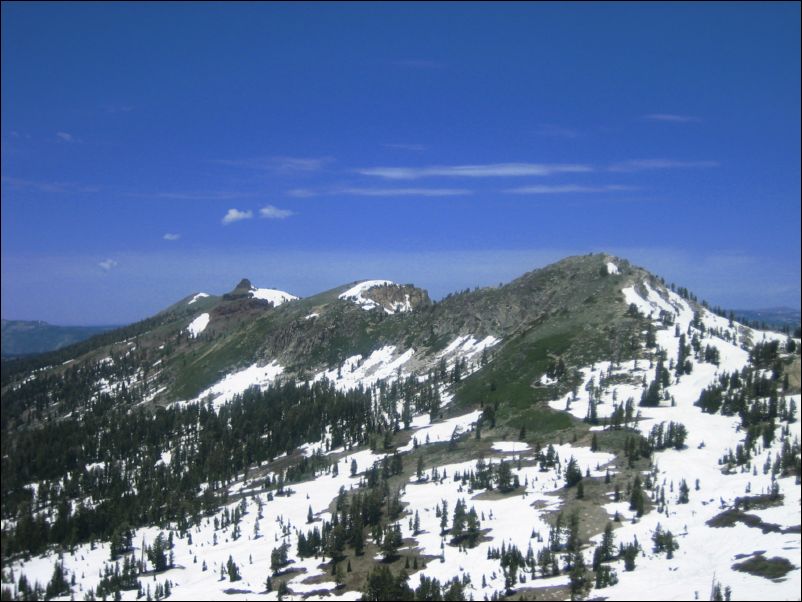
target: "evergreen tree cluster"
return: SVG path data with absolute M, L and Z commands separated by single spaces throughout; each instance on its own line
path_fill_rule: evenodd
M 477 544 L 480 534 L 480 521 L 473 505 L 470 510 L 466 510 L 466 505 L 464 499 L 460 498 L 455 505 L 451 530 L 450 532 L 452 537 L 450 544 L 455 545 L 464 545 L 471 548 Z
M 407 583 L 409 575 L 403 568 L 396 576 L 387 566 L 378 566 L 373 568 L 367 577 L 362 590 L 362 600 L 377 602 L 381 602 L 389 600 L 408 601 L 466 601 L 465 586 L 471 581 L 467 580 L 461 581 L 456 578 L 442 584 L 438 579 L 422 576 L 418 588 L 412 590 Z
M 685 442 L 688 433 L 686 428 L 683 424 L 670 421 L 668 423 L 662 422 L 653 426 L 647 439 L 650 449 L 654 451 L 660 451 L 669 448 L 680 450 L 685 447 Z
M 785 383 L 781 383 L 779 374 L 775 372 L 768 376 L 765 368 L 757 369 L 751 364 L 740 371 L 720 374 L 718 383 L 703 390 L 696 404 L 705 412 L 739 416 L 740 428 L 746 432 L 745 441 L 729 451 L 719 460 L 722 465 L 747 467 L 762 443 L 763 449 L 770 446 L 775 439 L 779 426 L 782 448 L 773 461 L 764 466 L 764 472 L 777 476 L 802 475 L 802 466 L 799 439 L 791 438 L 788 426 L 797 420 L 797 407 L 794 399 L 789 400 L 779 393 L 779 387 L 786 388 Z M 776 349 L 774 345 L 766 344 L 753 356 L 753 360 L 759 364 L 773 361 Z
M 664 530 L 659 522 L 658 523 L 652 536 L 653 546 L 653 552 L 658 554 L 661 553 L 666 553 L 667 560 L 673 558 L 673 553 L 679 546 L 670 530 Z
M 2 443 L 2 517 L 17 525 L 3 533 L 2 556 L 20 552 L 39 553 L 49 544 L 72 545 L 92 539 L 112 539 L 113 554 L 124 554 L 131 544 L 122 533 L 136 526 L 174 521 L 186 527 L 225 501 L 228 484 L 249 467 L 291 451 L 303 443 L 329 437 L 329 445 L 352 447 L 369 443 L 378 435 L 387 436 L 401 428 L 401 416 L 395 414 L 396 401 L 385 401 L 400 397 L 437 403 L 431 386 L 405 382 L 340 392 L 329 382 L 299 384 L 289 379 L 262 390 L 253 387 L 218 409 L 203 403 L 149 410 L 131 405 L 137 399 L 126 393 L 93 395 L 90 388 L 76 386 L 72 395 L 83 398 L 80 412 L 55 420 L 42 420 L 36 428 L 26 428 L 3 434 Z M 265 485 L 283 493 L 284 483 L 330 468 L 322 451 L 302 459 Z M 106 369 L 99 365 L 91 373 L 66 371 L 61 389 L 66 390 L 76 373 L 91 383 Z M 402 457 L 392 454 L 385 469 L 398 473 Z M 83 499 L 98 500 L 94 505 L 71 502 Z M 171 452 L 171 462 L 161 462 L 164 452 Z M 36 497 L 32 495 L 31 483 L 38 483 Z M 121 371 L 124 362 L 108 363 Z M 202 483 L 210 484 L 199 496 Z

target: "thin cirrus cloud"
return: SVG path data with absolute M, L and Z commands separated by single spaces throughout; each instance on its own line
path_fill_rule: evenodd
M 100 191 L 100 187 L 96 186 L 78 184 L 73 182 L 44 181 L 23 179 L 9 176 L 2 176 L 2 182 L 16 190 L 32 190 L 40 192 L 53 193 L 92 193 Z
M 224 191 L 187 191 L 165 192 L 158 192 L 150 194 L 142 193 L 132 194 L 132 196 L 157 198 L 172 200 L 228 200 L 246 198 L 256 196 L 255 193 L 222 190 Z
M 496 163 L 490 164 L 443 166 L 408 167 L 379 167 L 363 168 L 356 170 L 358 174 L 394 180 L 411 180 L 429 177 L 467 177 L 471 178 L 496 177 L 544 176 L 563 173 L 580 173 L 593 171 L 592 166 L 581 164 L 551 164 L 529 163 Z
M 99 262 L 98 266 L 107 272 L 118 266 L 118 262 L 114 260 L 109 258 Z
M 228 225 L 236 222 L 253 218 L 253 212 L 250 210 L 246 210 L 242 211 L 235 208 L 231 208 L 222 219 L 221 222 L 224 225 Z
M 688 161 L 665 159 L 641 159 L 639 160 L 630 160 L 612 164 L 608 168 L 609 171 L 616 172 L 635 172 L 653 170 L 690 168 L 710 168 L 719 166 L 719 162 L 710 160 Z
M 461 196 L 472 194 L 472 191 L 465 189 L 443 188 L 361 188 L 345 188 L 335 192 L 339 194 L 360 196 L 379 197 L 414 196 L 427 197 Z
M 63 142 L 80 142 L 81 139 L 73 135 L 68 132 L 56 132 L 56 137 Z
M 671 123 L 685 123 L 702 122 L 701 118 L 694 116 L 677 114 L 663 113 L 654 113 L 650 114 L 642 115 L 642 119 L 650 121 L 666 122 Z
M 304 188 L 296 188 L 287 191 L 286 194 L 289 196 L 297 198 L 310 198 L 320 196 L 326 193 L 320 191 Z
M 285 219 L 295 214 L 293 211 L 286 209 L 282 209 L 271 205 L 267 205 L 259 210 L 260 217 L 267 219 Z
M 256 157 L 240 159 L 216 159 L 209 161 L 216 164 L 225 166 L 249 169 L 259 171 L 267 171 L 275 173 L 296 173 L 313 172 L 321 170 L 328 164 L 334 161 L 332 157 L 293 157 L 271 156 L 269 157 Z
M 287 191 L 287 195 L 298 198 L 308 198 L 322 196 L 328 196 L 345 195 L 371 197 L 434 197 L 461 196 L 473 194 L 472 190 L 457 188 L 393 188 L 371 187 L 344 187 L 321 190 L 300 188 Z
M 163 235 L 163 239 L 167 241 L 176 241 L 180 239 L 181 235 L 177 233 L 166 233 Z
M 638 190 L 633 186 L 619 185 L 587 186 L 583 185 L 567 184 L 565 185 L 536 185 L 520 187 L 504 190 L 505 193 L 515 194 L 530 195 L 569 194 L 576 193 L 599 193 L 629 191 Z

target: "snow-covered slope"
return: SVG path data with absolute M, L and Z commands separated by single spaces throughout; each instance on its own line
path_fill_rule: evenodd
M 628 303 L 634 304 L 642 314 L 654 318 L 671 313 L 675 321 L 670 328 L 655 320 L 657 347 L 672 365 L 678 360 L 679 333 L 698 336 L 701 344 L 714 346 L 720 354 L 718 364 L 694 361 L 692 373 L 673 378 L 658 407 L 638 407 L 635 427 L 646 437 L 659 423 L 682 423 L 688 431 L 685 449 L 655 452 L 650 477 L 657 486 L 652 495 L 665 491 L 666 501 L 662 512 L 653 511 L 638 520 L 626 502 L 607 504 L 610 517 L 617 513 L 626 520 L 616 532 L 618 540 L 643 542 L 644 552 L 634 573 L 624 572 L 622 563 L 618 563 L 620 582 L 602 592 L 613 599 L 634 600 L 655 597 L 666 600 L 700 599 L 710 593 L 713 578 L 733 589 L 736 599 L 794 599 L 800 588 L 800 543 L 798 532 L 764 532 L 759 521 L 757 526 L 738 524 L 717 529 L 707 523 L 747 495 L 768 495 L 776 484 L 782 494 L 782 504 L 755 514 L 783 528 L 800 523 L 800 487 L 793 477 L 776 479 L 764 467 L 777 457 L 783 444 L 779 439 L 762 448 L 751 463 L 755 470 L 726 470 L 720 461 L 744 442 L 739 417 L 705 413 L 694 405 L 704 389 L 719 382 L 720 375 L 741 371 L 748 363 L 750 353 L 735 343 L 747 339 L 782 340 L 778 333 L 757 332 L 702 310 L 700 323 L 693 327 L 694 310 L 685 300 L 668 290 L 663 296 L 644 282 L 645 298 L 631 286 L 622 290 Z M 567 410 L 578 418 L 588 418 L 591 408 L 601 423 L 610 418 L 616 406 L 631 398 L 637 405 L 651 373 L 648 364 L 642 360 L 619 363 L 603 362 L 584 369 L 584 381 L 575 393 L 549 403 L 555 410 Z M 732 565 L 761 551 L 765 556 L 786 558 L 796 567 L 784 579 L 772 580 L 735 570 Z M 657 527 L 674 532 L 680 547 L 671 558 L 652 552 L 650 541 Z M 676 502 L 681 481 L 693 487 L 687 503 Z M 800 440 L 800 422 L 787 425 L 792 439 Z M 800 405 L 799 394 L 785 400 Z
M 288 544 L 289 572 L 280 576 L 288 590 L 285 599 L 357 599 L 361 585 L 336 586 L 329 558 L 299 556 L 300 535 L 331 520 L 339 498 L 365 489 L 374 461 L 381 473 L 398 452 L 406 467 L 387 487 L 404 508 L 388 522 L 398 524 L 403 540 L 396 564 L 381 562 L 376 530 L 366 529 L 367 557 L 344 552 L 361 572 L 372 566 L 390 566 L 397 575 L 406 559 L 420 563 L 407 569 L 412 589 L 431 578 L 461 581 L 467 598 L 480 600 L 494 597 L 568 599 L 574 573 L 566 569 L 568 515 L 578 507 L 583 527 L 581 553 L 589 570 L 606 522 L 611 520 L 616 545 L 637 541 L 640 547 L 632 572 L 617 555 L 604 563 L 617 573 L 618 583 L 583 591 L 586 597 L 613 599 L 708 599 L 714 580 L 732 588 L 732 599 L 798 599 L 802 578 L 800 555 L 800 489 L 797 479 L 779 470 L 779 458 L 800 440 L 800 423 L 781 411 L 758 435 L 751 458 L 741 465 L 729 459 L 748 437 L 738 413 L 706 413 L 695 404 L 704 390 L 749 367 L 755 342 L 787 342 L 781 334 L 753 330 L 718 316 L 648 279 L 632 279 L 625 263 L 603 261 L 594 268 L 597 276 L 603 266 L 619 297 L 617 315 L 634 306 L 633 324 L 644 328 L 633 359 L 606 358 L 591 365 L 569 365 L 568 376 L 537 375 L 535 389 L 556 392 L 542 404 L 544 421 L 556 413 L 578 419 L 556 433 L 545 430 L 527 435 L 519 423 L 490 427 L 487 401 L 465 408 L 456 393 L 461 379 L 480 376 L 486 362 L 492 367 L 508 340 L 476 330 L 453 330 L 426 345 L 386 339 L 334 364 L 309 366 L 303 377 L 308 382 L 330 381 L 338 392 L 361 390 L 386 429 L 370 447 L 336 443 L 338 424 L 316 431 L 324 436 L 269 462 L 258 462 L 226 482 L 204 483 L 198 497 L 210 486 L 228 491 L 228 502 L 184 529 L 175 522 L 133 530 L 133 553 L 138 560 L 161 531 L 174 533 L 174 567 L 154 575 L 148 560 L 137 581 L 146 589 L 171 581 L 171 599 L 277 600 L 278 591 L 265 591 L 273 549 Z M 96 588 L 106 567 L 113 572 L 108 541 L 12 560 L 4 570 L 15 575 L 14 592 L 20 575 L 44 585 L 61 561 L 76 599 Z M 242 369 L 227 372 L 190 403 L 211 399 L 216 410 L 252 385 L 264 388 L 288 376 L 280 362 L 269 357 Z M 628 465 L 623 438 L 649 437 L 656 425 L 681 423 L 688 432 L 683 445 L 653 450 L 648 461 Z M 452 543 L 449 531 L 455 507 L 462 502 L 476 511 L 482 533 L 474 545 Z M 793 568 L 776 580 L 732 568 L 737 562 L 755 557 L 760 550 L 766 558 L 785 558 Z M 414 382 L 432 387 L 446 411 L 419 411 L 400 419 Z M 280 494 L 266 483 L 298 460 L 321 461 Z M 369 310 L 379 305 L 364 294 L 390 281 L 365 281 L 340 294 L 340 298 Z M 503 461 L 517 487 L 487 489 L 473 478 L 484 471 L 499 472 Z M 749 519 L 726 522 L 720 518 L 746 496 L 762 496 L 772 502 L 748 510 Z M 628 490 L 636 473 L 646 484 L 647 508 L 643 517 L 630 510 Z M 661 364 L 669 372 L 656 406 L 638 405 Z M 651 547 L 657 529 L 672 533 L 679 546 L 670 558 Z M 575 462 L 589 497 L 581 502 L 576 487 L 566 488 L 566 474 Z M 180 455 L 164 448 L 150 463 L 180 471 Z M 325 320 L 325 308 L 310 314 L 306 308 L 295 320 L 308 329 Z M 195 338 L 209 325 L 209 314 L 201 314 L 186 329 Z M 627 427 L 614 431 L 611 422 L 632 399 Z M 223 573 L 229 557 L 238 565 L 242 579 L 232 583 Z M 781 391 L 773 402 L 786 409 L 801 398 Z M 544 550 L 554 552 L 555 564 L 542 571 L 537 559 Z M 278 290 L 262 297 L 277 305 L 295 298 Z M 85 469 L 101 480 L 110 467 L 95 461 Z M 550 540 L 558 512 L 565 512 L 563 531 Z M 511 550 L 520 551 L 522 565 L 510 570 Z M 38 506 L 39 484 L 29 483 L 33 505 Z M 36 511 L 54 521 L 56 514 L 44 504 Z M 689 485 L 688 501 L 679 499 L 682 481 Z M 236 511 L 240 519 L 236 529 L 227 520 Z M 136 590 L 127 590 L 121 598 L 135 600 Z M 454 374 L 438 382 L 432 373 Z M 447 506 L 445 531 L 440 513 Z M 686 360 L 689 370 L 676 370 Z
M 299 299 L 300 298 L 284 291 L 266 288 L 257 288 L 255 287 L 251 289 L 251 297 L 268 301 L 272 303 L 276 307 L 286 302 Z
M 210 313 L 203 313 L 198 316 L 194 319 L 190 323 L 187 328 L 190 337 L 195 338 L 206 329 L 210 321 Z
M 262 366 L 254 364 L 239 371 L 228 374 L 218 382 L 200 393 L 192 402 L 211 400 L 214 407 L 218 407 L 232 399 L 237 395 L 242 393 L 251 387 L 259 387 L 263 389 L 275 380 L 285 369 L 274 361 L 266 365 Z
M 200 299 L 208 297 L 210 295 L 204 292 L 200 292 L 196 294 L 188 301 L 187 305 L 191 305 L 198 301 Z
M 381 286 L 387 286 L 394 285 L 394 282 L 387 280 L 366 280 L 355 285 L 339 295 L 338 299 L 348 300 L 353 302 L 366 310 L 372 310 L 380 305 L 372 300 L 365 297 L 363 295 L 373 288 Z

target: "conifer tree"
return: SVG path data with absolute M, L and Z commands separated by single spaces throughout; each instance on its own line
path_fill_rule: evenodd
M 397 524 L 393 525 L 388 525 L 384 532 L 382 540 L 381 548 L 385 561 L 389 561 L 397 556 L 397 552 L 403 543 L 401 533 L 400 526 Z
M 573 455 L 566 466 L 564 477 L 566 482 L 566 487 L 571 487 L 579 483 L 582 479 L 582 473 L 578 466 L 578 464 Z
M 636 475 L 634 479 L 630 496 L 630 504 L 629 509 L 635 512 L 638 517 L 642 516 L 644 512 L 644 493 L 642 489 L 642 483 L 639 475 Z

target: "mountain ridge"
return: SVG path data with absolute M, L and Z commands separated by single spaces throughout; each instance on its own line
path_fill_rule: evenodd
M 363 281 L 277 304 L 250 296 L 250 281 L 228 297 L 191 295 L 144 321 L 49 356 L 49 365 L 18 364 L 15 373 L 4 368 L 2 393 L 3 559 L 16 575 L 27 576 L 12 587 L 23 598 L 39 597 L 36 589 L 74 593 L 57 575 L 74 575 L 78 588 L 98 597 L 154 585 L 178 599 L 230 596 L 229 582 L 250 597 L 274 600 L 280 592 L 311 599 L 324 595 L 386 599 L 419 597 L 516 599 L 528 595 L 638 597 L 643 578 L 680 598 L 691 598 L 715 576 L 747 597 L 768 589 L 779 598 L 797 595 L 800 572 L 785 540 L 798 526 L 800 340 L 753 329 L 713 313 L 687 292 L 622 259 L 604 254 L 572 257 L 524 274 L 505 285 L 460 292 L 401 311 L 388 311 L 407 285 L 376 285 L 391 298 L 369 299 L 370 286 L 341 297 Z M 743 553 L 747 568 L 785 573 L 788 583 L 741 576 L 730 553 Z M 728 544 L 726 559 L 712 546 Z
M 284 358 L 292 364 L 311 360 L 329 364 L 360 352 L 365 353 L 377 344 L 401 343 L 436 348 L 448 344 L 444 337 L 455 333 L 482 336 L 506 334 L 512 326 L 534 317 L 514 298 L 528 292 L 525 283 L 541 271 L 533 271 L 502 287 L 507 294 L 500 295 L 495 288 L 480 289 L 465 295 L 449 295 L 440 302 L 428 304 L 424 290 L 420 294 L 424 302 L 407 316 L 381 315 L 338 298 L 350 285 L 343 285 L 280 307 L 268 307 L 259 300 L 248 297 L 251 281 L 243 280 L 232 292 L 220 297 L 208 296 L 188 305 L 189 296 L 140 323 L 157 320 L 166 323 L 156 338 L 161 345 L 167 332 L 180 336 L 190 318 L 207 312 L 211 317 L 207 330 L 194 340 L 201 357 L 194 362 L 194 373 L 207 372 L 197 389 L 183 384 L 193 376 L 179 376 L 179 389 L 184 396 L 192 396 L 216 374 L 231 367 L 227 358 L 237 357 L 243 362 Z M 314 312 L 322 314 L 310 322 L 304 318 Z M 152 329 L 134 336 L 143 337 L 153 333 Z M 492 305 L 504 304 L 496 313 Z M 198 349 L 198 342 L 207 349 Z M 200 363 L 207 360 L 208 368 Z
M 178 354 L 163 358 L 171 373 L 171 381 L 161 398 L 166 402 L 191 398 L 236 367 L 277 360 L 294 373 L 329 367 L 357 354 L 366 355 L 382 346 L 413 347 L 434 353 L 446 346 L 456 336 L 495 337 L 536 336 L 542 323 L 560 321 L 570 324 L 573 339 L 605 328 L 604 353 L 620 352 L 634 336 L 634 323 L 608 311 L 598 312 L 593 308 L 625 308 L 619 291 L 627 283 L 645 280 L 662 287 L 662 280 L 620 258 L 604 253 L 570 257 L 524 274 L 500 287 L 486 287 L 447 295 L 441 301 L 431 302 L 425 290 L 409 285 L 376 286 L 367 292 L 395 291 L 399 294 L 416 294 L 416 303 L 403 313 L 388 310 L 370 311 L 370 307 L 340 297 L 350 289 L 365 282 L 360 280 L 278 306 L 250 295 L 256 288 L 245 278 L 228 294 L 198 298 L 194 293 L 147 319 L 120 330 L 121 339 L 109 345 L 110 333 L 88 352 L 81 348 L 82 356 L 69 356 L 70 349 L 58 356 L 61 362 L 109 355 L 133 335 L 157 359 L 159 349 L 171 337 Z M 186 329 L 191 320 L 205 313 L 211 316 L 203 332 L 187 340 Z M 615 263 L 618 274 L 607 274 L 609 263 Z

